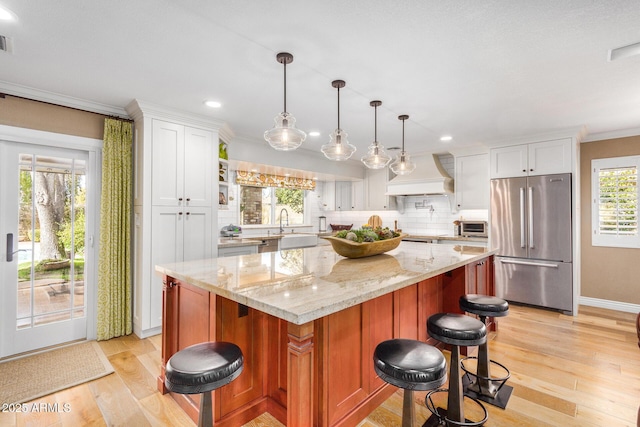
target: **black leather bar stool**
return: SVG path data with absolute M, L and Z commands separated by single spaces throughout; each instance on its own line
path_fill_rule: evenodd
M 436 348 L 423 342 L 407 339 L 392 339 L 379 343 L 374 352 L 374 367 L 377 374 L 386 382 L 400 388 L 404 389 L 403 406 L 402 427 L 414 427 L 415 419 L 415 408 L 413 400 L 413 390 L 423 391 L 436 389 L 446 382 L 446 361 L 442 353 Z
M 489 358 L 488 342 L 479 345 L 478 357 L 470 357 L 462 360 L 461 365 L 466 374 L 463 383 L 465 394 L 504 409 L 507 404 L 513 389 L 509 386 L 505 386 L 506 381 L 510 378 L 510 371 L 503 365 Z M 509 310 L 509 305 L 506 300 L 493 296 L 474 294 L 460 296 L 459 305 L 463 311 L 478 315 L 481 322 L 486 325 L 486 317 L 507 317 Z M 498 365 L 505 374 L 500 377 L 491 377 L 490 370 L 490 364 Z M 475 373 L 468 371 L 464 362 L 468 359 L 477 359 L 477 369 Z
M 219 388 L 231 382 L 241 374 L 244 364 L 243 354 L 237 345 L 226 342 L 206 342 L 187 347 L 174 354 L 167 363 L 165 369 L 165 386 L 172 392 L 183 394 L 202 394 L 200 404 L 198 426 L 203 427 L 213 427 L 213 421 L 211 391 Z
M 427 407 L 433 414 L 425 425 L 430 425 L 437 420 L 440 425 L 443 419 L 447 426 L 482 426 L 489 417 L 486 409 L 479 400 L 470 397 L 481 409 L 484 415 L 482 420 L 476 422 L 467 420 L 464 414 L 462 377 L 460 373 L 460 346 L 477 346 L 485 342 L 487 331 L 484 323 L 472 317 L 459 314 L 438 313 L 429 317 L 427 321 L 427 330 L 429 335 L 440 342 L 451 345 L 451 355 L 449 381 L 449 388 L 432 391 L 427 394 L 425 401 Z M 431 395 L 448 390 L 447 409 L 436 408 Z

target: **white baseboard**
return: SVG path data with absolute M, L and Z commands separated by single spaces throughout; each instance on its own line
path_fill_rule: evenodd
M 579 304 L 581 305 L 590 306 L 614 310 L 625 312 L 636 313 L 640 312 L 640 305 L 615 301 L 599 299 L 589 297 L 579 296 Z
M 133 332 L 138 338 L 142 339 L 157 335 L 162 333 L 162 328 L 161 326 L 144 330 L 141 329 L 141 328 L 134 324 L 133 331 Z

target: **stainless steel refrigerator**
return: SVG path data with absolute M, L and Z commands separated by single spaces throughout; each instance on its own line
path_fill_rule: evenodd
M 492 249 L 498 249 L 495 260 L 495 277 L 496 295 L 507 300 L 560 310 L 571 313 L 573 309 L 572 256 L 571 173 L 539 176 L 496 179 L 491 180 L 491 223 L 490 232 Z

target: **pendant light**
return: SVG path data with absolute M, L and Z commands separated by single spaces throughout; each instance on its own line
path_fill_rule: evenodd
M 374 169 L 382 169 L 388 164 L 391 158 L 384 150 L 384 148 L 377 140 L 377 107 L 383 103 L 380 100 L 370 101 L 370 106 L 374 107 L 374 140 L 370 146 L 369 144 L 367 155 L 363 156 L 361 160 L 367 168 Z
M 404 121 L 410 117 L 407 115 L 401 115 L 397 118 L 402 121 L 402 151 L 390 165 L 390 169 L 397 175 L 406 175 L 411 173 L 415 169 L 416 165 L 411 160 L 409 154 L 405 153 L 404 140 Z
M 284 111 L 274 118 L 275 123 L 274 127 L 264 133 L 264 137 L 271 147 L 280 151 L 289 151 L 297 149 L 306 138 L 306 133 L 295 127 L 295 118 L 287 112 L 286 99 L 286 65 L 293 61 L 293 54 L 282 52 L 277 54 L 276 58 L 279 63 L 283 64 L 284 68 Z
M 343 161 L 349 159 L 356 150 L 356 147 L 350 144 L 347 139 L 347 133 L 343 131 L 340 127 L 340 89 L 345 87 L 345 81 L 341 80 L 334 80 L 331 85 L 338 90 L 338 127 L 330 136 L 330 142 L 322 146 L 321 150 L 328 159 L 338 161 Z

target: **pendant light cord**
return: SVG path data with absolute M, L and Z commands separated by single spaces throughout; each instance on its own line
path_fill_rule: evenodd
M 338 115 L 338 129 L 342 129 L 340 127 L 340 86 L 337 87 L 338 95 L 337 99 L 338 101 L 338 109 L 337 107 Z
M 403 123 L 402 128 L 402 153 L 403 155 L 405 151 L 404 147 L 405 147 L 404 143 L 405 137 L 405 119 L 403 119 L 402 122 Z
M 376 144 L 376 145 L 378 144 L 377 139 L 377 105 L 374 105 L 374 141 Z
M 286 58 L 283 62 L 284 68 L 284 110 L 285 114 L 287 111 L 286 100 L 287 100 L 286 87 L 286 81 L 287 83 L 286 74 L 286 66 L 287 62 Z

